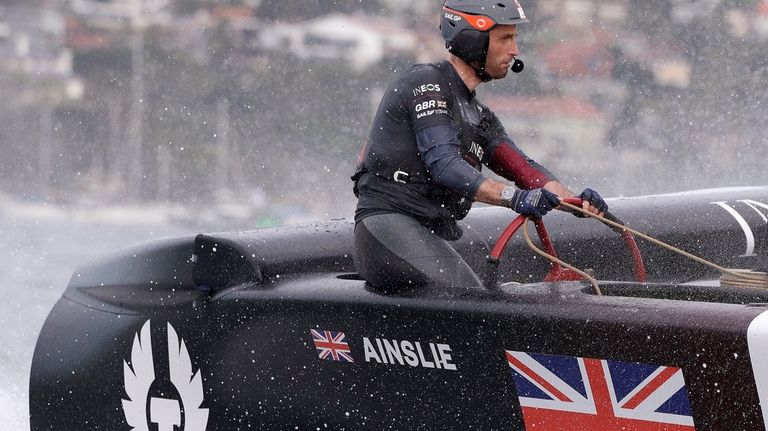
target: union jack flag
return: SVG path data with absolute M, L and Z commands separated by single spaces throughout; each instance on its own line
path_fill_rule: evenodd
M 329 331 L 320 331 L 311 329 L 311 334 L 320 359 L 342 362 L 354 362 L 347 342 L 343 332 Z
M 582 430 L 605 431 L 695 431 L 691 409 L 681 368 L 606 360 L 510 351 L 506 351 L 506 359 L 512 370 L 526 429 L 539 431 Z

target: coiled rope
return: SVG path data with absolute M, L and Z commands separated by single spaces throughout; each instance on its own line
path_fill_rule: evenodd
M 634 235 L 640 237 L 661 247 L 717 270 L 722 274 L 720 281 L 722 286 L 735 287 L 768 288 L 768 273 L 754 271 L 750 270 L 726 268 L 673 246 L 626 226 L 589 212 L 580 207 L 561 201 L 560 205 L 574 211 L 596 219 L 607 225 L 630 232 Z M 524 226 L 524 234 L 529 247 L 535 252 L 556 263 L 575 271 L 587 279 L 595 289 L 598 295 L 602 295 L 596 279 L 585 272 L 577 269 L 557 258 L 541 250 L 534 245 L 530 237 L 526 220 Z

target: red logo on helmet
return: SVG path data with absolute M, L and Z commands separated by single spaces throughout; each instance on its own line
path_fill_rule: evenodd
M 454 10 L 447 7 L 443 7 L 445 11 L 463 18 L 470 24 L 470 26 L 478 30 L 485 31 L 490 29 L 497 24 L 495 21 L 489 17 L 485 16 L 465 14 L 465 13 Z

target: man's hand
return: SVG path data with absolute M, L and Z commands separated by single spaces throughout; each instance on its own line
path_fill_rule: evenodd
M 594 190 L 587 188 L 578 197 L 583 200 L 582 208 L 590 213 L 601 216 L 608 210 L 608 206 L 601 196 Z M 557 181 L 549 181 L 544 187 L 551 192 L 556 194 L 558 197 L 563 198 L 571 196 L 575 196 L 575 194 L 562 184 Z M 583 213 L 572 211 L 567 212 L 571 212 L 578 217 L 586 217 Z
M 560 203 L 558 197 L 554 194 L 542 188 L 527 190 L 516 190 L 513 197 L 509 203 L 509 207 L 518 213 L 522 215 L 536 219 L 540 218 Z
M 589 188 L 587 188 L 578 196 L 583 200 L 582 207 L 591 213 L 601 216 L 608 210 L 608 205 L 600 195 L 595 191 Z M 578 217 L 586 217 L 581 213 L 574 213 Z

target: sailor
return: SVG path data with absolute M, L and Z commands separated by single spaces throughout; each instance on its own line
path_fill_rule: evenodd
M 482 83 L 506 77 L 510 68 L 518 72 L 522 69 L 517 41 L 519 24 L 529 22 L 518 0 L 446 0 L 441 10 L 441 29 L 449 54 L 448 60 L 439 63 L 414 65 L 397 78 L 385 92 L 373 121 L 367 142 L 361 147 L 353 180 L 358 202 L 355 215 L 355 264 L 362 277 L 374 287 L 389 291 L 427 285 L 441 286 L 451 290 L 483 288 L 481 280 L 449 243 L 461 237 L 462 231 L 457 222 L 465 217 L 474 201 L 505 207 L 532 218 L 540 218 L 559 204 L 559 198 L 575 195 L 546 169 L 525 155 L 507 135 L 496 115 L 476 98 L 475 89 Z M 587 188 L 579 196 L 585 200 L 584 208 L 597 215 L 606 211 L 608 206 L 596 191 Z M 518 187 L 485 177 L 481 171 L 483 164 Z

